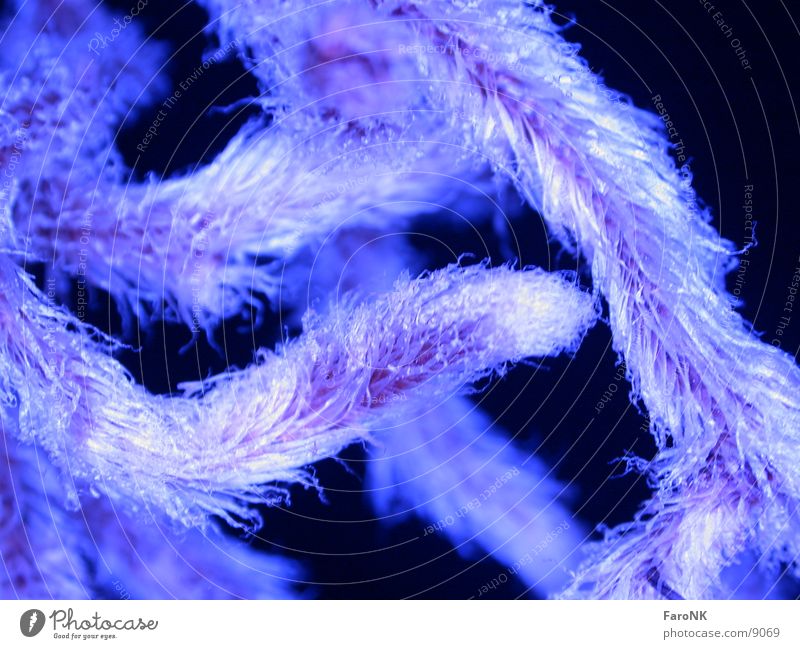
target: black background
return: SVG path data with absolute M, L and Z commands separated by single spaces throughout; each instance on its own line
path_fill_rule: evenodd
M 795 157 L 800 141 L 797 107 L 798 10 L 779 1 L 716 3 L 747 52 L 752 71 L 743 70 L 729 42 L 700 2 L 565 0 L 556 4 L 560 23 L 574 22 L 564 37 L 582 45 L 581 53 L 610 86 L 629 95 L 637 105 L 652 109 L 651 96 L 660 94 L 686 146 L 699 196 L 712 209 L 715 224 L 725 237 L 743 246 L 747 235 L 741 208 L 744 184 L 753 184 L 758 246 L 749 253 L 750 264 L 744 276 L 741 312 L 767 342 L 774 338 L 793 270 L 800 264 L 799 187 Z M 265 526 L 251 542 L 267 550 L 302 560 L 314 582 L 307 594 L 331 598 L 470 597 L 503 569 L 491 557 L 466 561 L 438 534 L 419 539 L 421 520 L 391 528 L 373 518 L 374 514 L 361 490 L 364 450 L 356 446 L 347 450 L 349 471 L 332 459 L 318 464 L 317 474 L 326 489 L 324 503 L 316 492 L 293 488 L 291 509 L 273 508 L 264 510 Z M 545 372 L 522 366 L 511 371 L 482 403 L 523 447 L 557 465 L 559 478 L 574 485 L 585 521 L 612 525 L 628 520 L 649 492 L 641 477 L 623 474 L 619 458 L 628 450 L 647 459 L 655 449 L 648 433 L 641 432 L 643 418 L 620 392 L 593 421 L 594 406 L 617 371 L 607 326 L 596 326 L 574 359 L 548 360 Z M 212 67 L 170 113 L 168 123 L 138 162 L 135 147 L 155 114 L 145 111 L 122 131 L 117 142 L 138 178 L 149 172 L 166 176 L 208 161 L 257 109 L 245 109 L 236 117 L 207 109 L 258 94 L 255 82 L 234 58 Z M 133 373 L 155 392 L 170 392 L 178 382 L 225 369 L 226 361 L 203 339 L 197 341 L 197 352 L 178 353 L 190 338 L 185 328 L 157 323 L 149 332 L 139 332 L 142 350 L 121 356 Z M 214 44 L 203 32 L 207 17 L 197 5 L 163 0 L 150 3 L 140 17 L 147 32 L 179 49 L 168 68 L 172 79 L 185 78 Z M 526 247 L 523 263 L 575 269 L 575 262 L 546 239 L 538 215 L 528 215 L 513 226 Z M 252 336 L 235 337 L 245 321 L 226 322 L 228 362 L 242 365 L 252 359 Z M 458 251 L 480 254 L 484 245 L 456 226 L 425 230 Z M 795 313 L 783 337 L 783 349 L 796 356 L 800 342 L 800 313 Z M 413 240 L 432 268 L 452 261 L 420 236 Z M 281 336 L 278 317 L 269 317 L 257 335 L 257 343 L 270 346 Z M 484 597 L 531 596 L 522 583 L 512 580 Z M 119 334 L 120 321 L 103 321 L 108 309 L 99 296 L 94 309 L 98 324 Z M 131 8 L 126 0 L 108 3 L 124 14 Z M 502 259 L 500 244 L 489 239 L 497 255 Z M 553 391 L 542 408 L 541 395 Z M 538 414 L 528 423 L 533 403 Z

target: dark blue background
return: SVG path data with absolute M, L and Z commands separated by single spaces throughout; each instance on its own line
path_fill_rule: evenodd
M 796 110 L 798 30 L 776 2 L 718 2 L 748 53 L 753 72 L 744 71 L 727 40 L 698 1 L 668 3 L 671 18 L 657 1 L 641 0 L 605 2 L 565 0 L 556 4 L 564 23 L 573 16 L 577 23 L 564 33 L 568 39 L 582 44 L 582 54 L 611 87 L 630 95 L 638 106 L 651 107 L 652 94 L 662 95 L 687 147 L 699 195 L 710 206 L 722 235 L 743 246 L 746 235 L 741 206 L 744 183 L 754 184 L 759 246 L 752 251 L 743 289 L 742 312 L 769 341 L 774 337 L 790 278 L 800 255 L 798 181 L 795 160 L 800 143 Z M 351 472 L 332 460 L 318 464 L 318 476 L 327 489 L 323 503 L 315 492 L 294 489 L 291 509 L 265 509 L 265 525 L 254 542 L 267 550 L 298 558 L 310 567 L 316 596 L 334 598 L 396 598 L 416 596 L 443 598 L 468 598 L 503 569 L 489 558 L 477 562 L 462 560 L 438 534 L 419 539 L 420 521 L 390 528 L 376 521 L 361 488 L 363 449 L 347 449 Z M 506 429 L 516 432 L 519 445 L 532 450 L 547 433 L 541 454 L 549 463 L 559 463 L 559 477 L 576 485 L 586 521 L 613 525 L 630 519 L 648 492 L 640 477 L 623 474 L 617 459 L 628 450 L 647 458 L 655 450 L 649 434 L 640 432 L 643 419 L 625 398 L 615 398 L 587 430 L 596 403 L 616 372 L 608 327 L 601 325 L 593 330 L 575 358 L 547 361 L 547 373 L 520 366 L 509 373 L 483 403 Z M 257 109 L 246 109 L 234 120 L 227 114 L 207 112 L 208 104 L 227 105 L 239 98 L 258 95 L 255 82 L 234 58 L 210 68 L 169 114 L 169 122 L 138 162 L 134 173 L 168 175 L 209 160 Z M 152 391 L 167 392 L 182 380 L 198 379 L 195 353 L 178 354 L 190 337 L 183 327 L 157 325 L 145 336 L 141 352 L 123 354 L 122 359 Z M 189 75 L 210 45 L 204 33 L 206 14 L 194 4 L 165 0 L 150 3 L 140 19 L 152 36 L 183 48 L 169 68 L 173 80 Z M 539 218 L 532 215 L 514 224 L 527 252 L 522 262 L 574 269 L 574 261 L 543 236 Z M 135 145 L 155 115 L 145 111 L 135 123 L 127 124 L 117 141 L 132 166 L 136 158 Z M 447 227 L 429 231 L 458 251 L 479 253 L 484 245 L 463 229 Z M 206 374 L 225 369 L 225 360 L 204 340 L 196 342 Z M 229 361 L 242 366 L 253 358 L 249 334 L 240 347 L 227 347 Z M 800 340 L 800 314 L 796 314 L 784 336 L 784 349 L 796 354 Z M 451 261 L 419 237 L 413 240 L 432 267 Z M 276 316 L 258 331 L 258 344 L 271 345 L 281 336 Z M 94 309 L 96 324 L 119 333 L 120 322 L 107 322 L 105 298 L 99 296 Z M 512 580 L 486 597 L 530 596 L 523 584 Z M 531 406 L 558 383 L 548 405 L 526 426 Z M 235 340 L 240 322 L 228 322 L 228 341 Z M 131 6 L 126 0 L 109 2 L 124 14 Z M 496 261 L 502 260 L 501 245 L 490 238 Z M 583 399 L 575 403 L 576 386 L 586 387 Z M 566 453 L 582 430 L 586 429 L 574 449 Z

